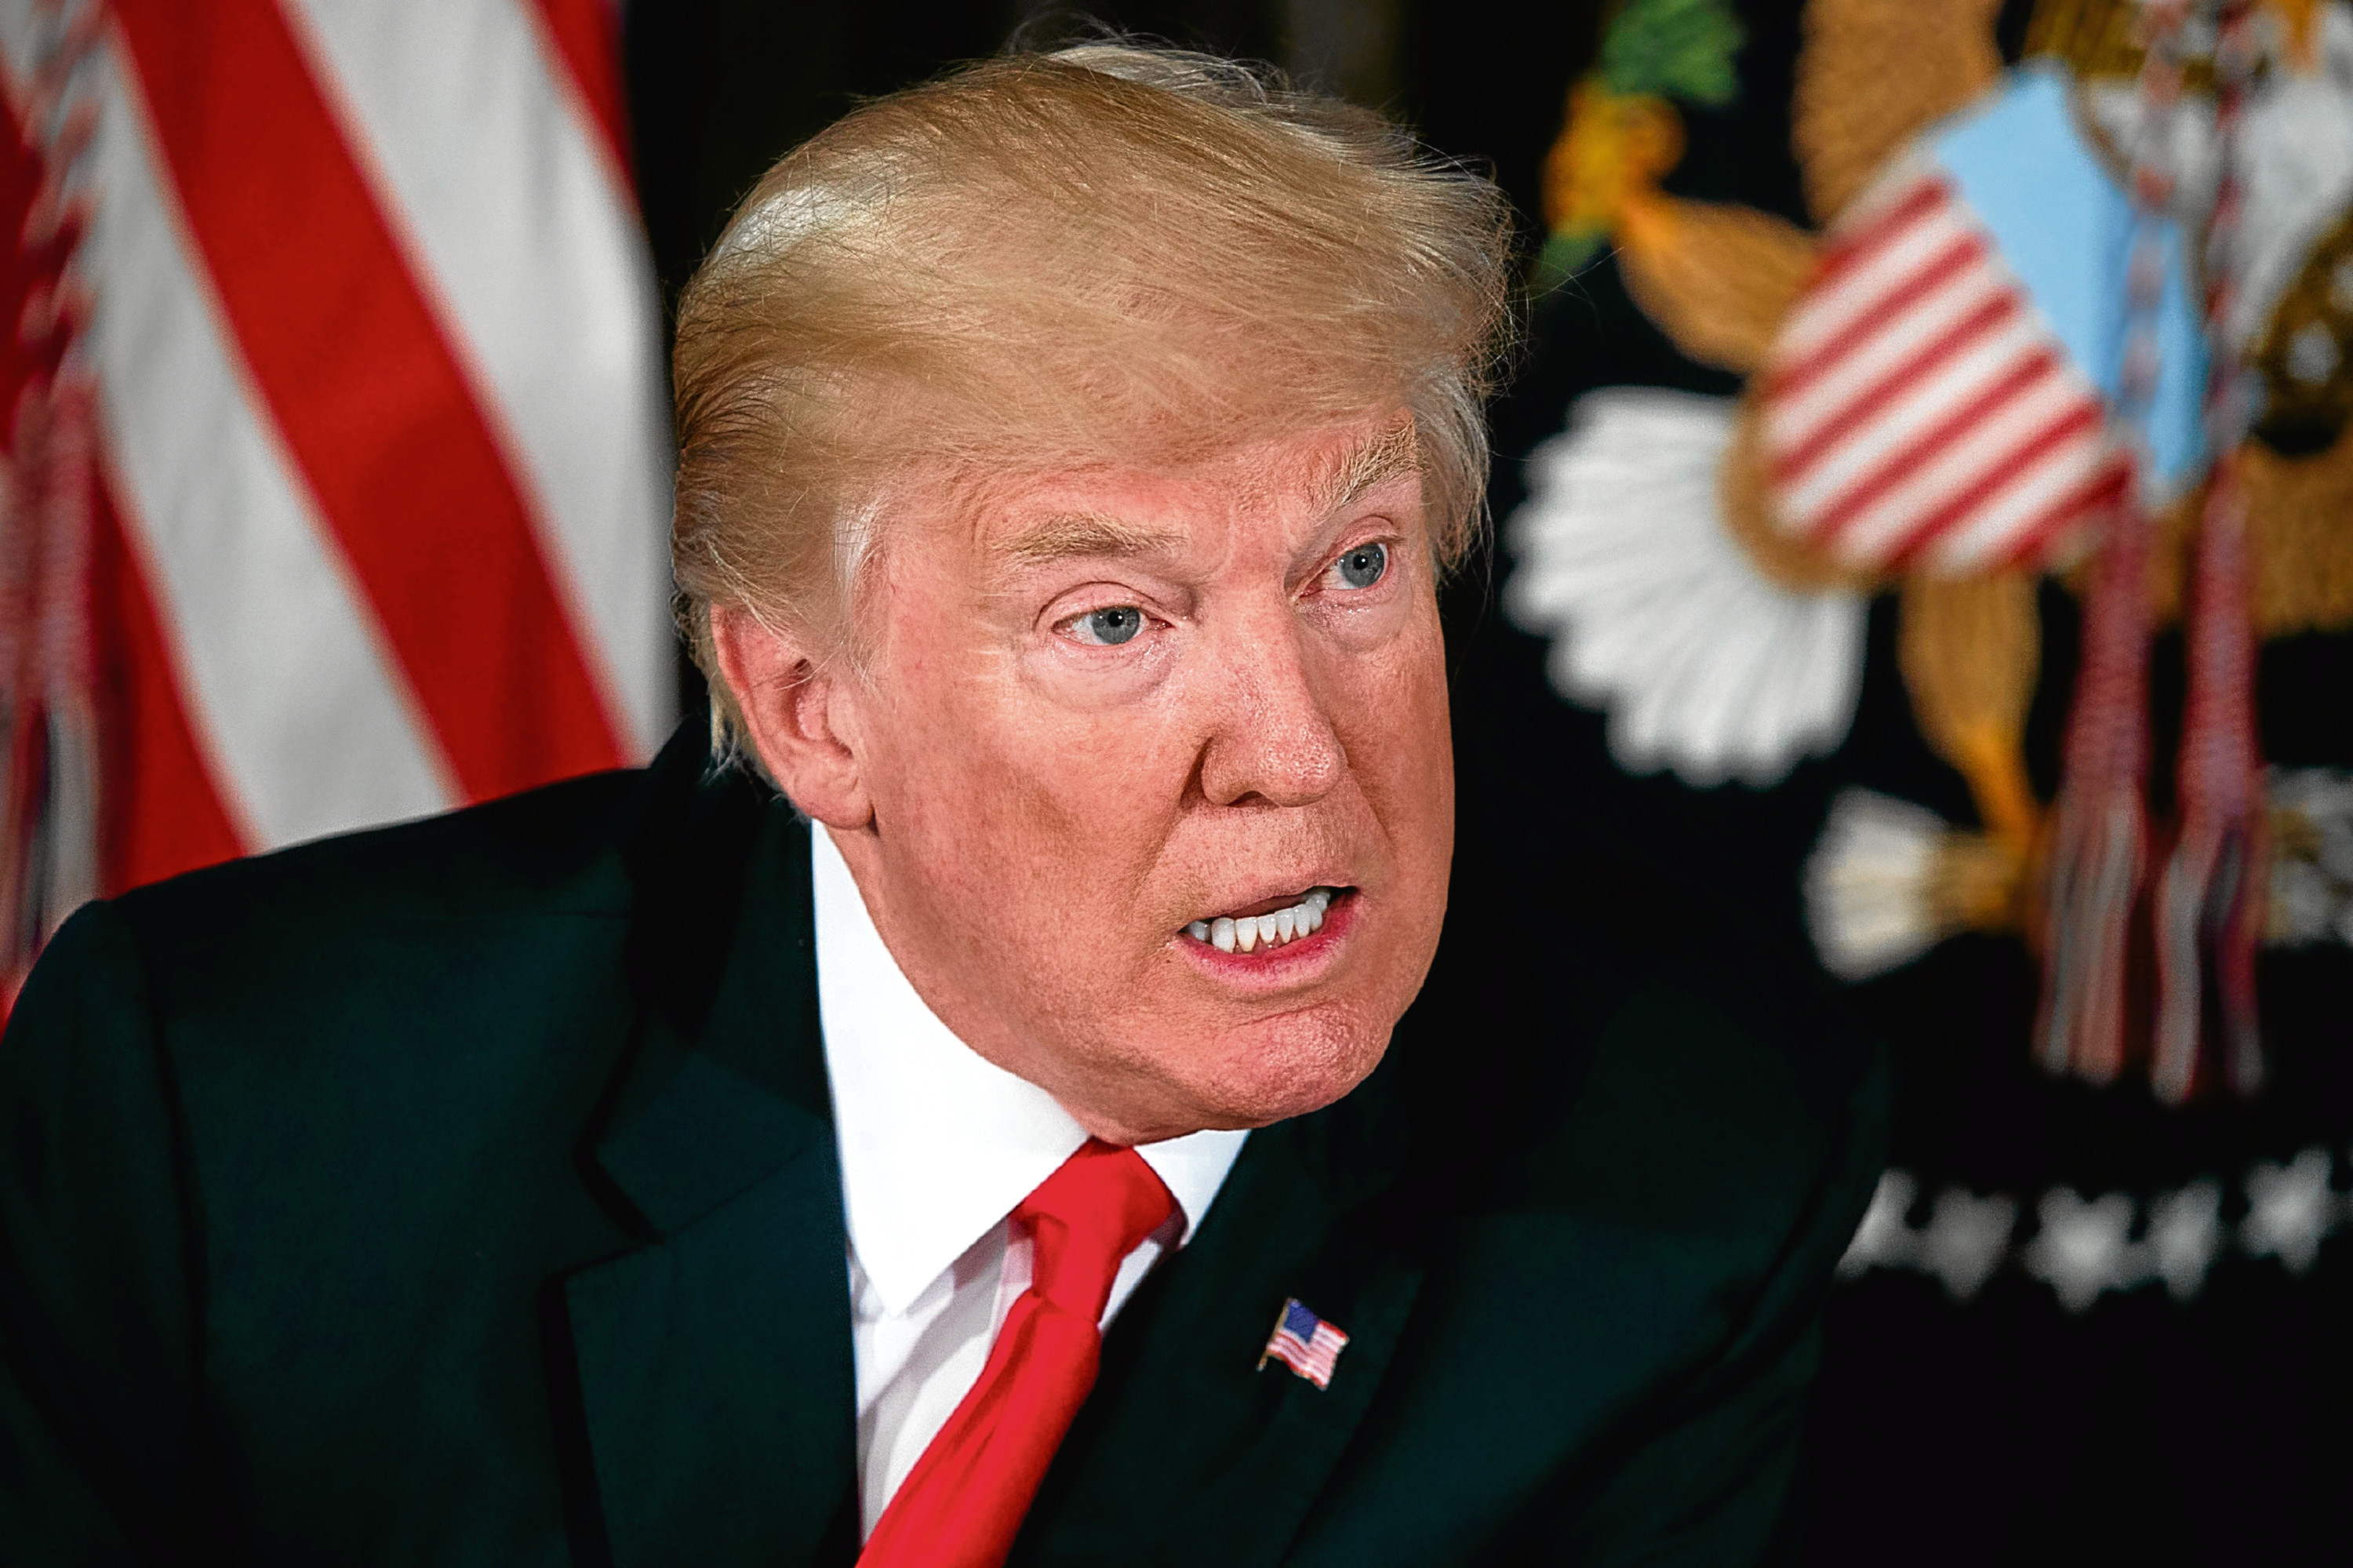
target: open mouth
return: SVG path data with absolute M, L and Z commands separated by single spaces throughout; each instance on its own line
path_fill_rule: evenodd
M 1222 916 L 1193 922 L 1185 927 L 1186 936 L 1226 953 L 1245 953 L 1280 948 L 1311 936 L 1320 929 L 1333 903 L 1350 890 L 1338 887 L 1316 886 L 1297 896 L 1295 900 L 1270 912 Z

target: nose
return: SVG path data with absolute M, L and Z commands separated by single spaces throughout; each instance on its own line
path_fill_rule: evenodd
M 1199 779 L 1204 797 L 1214 805 L 1242 805 L 1259 800 L 1279 807 L 1302 807 L 1322 799 L 1337 786 L 1347 767 L 1346 755 L 1313 670 L 1300 625 L 1291 615 L 1270 616 L 1226 640 L 1214 652 L 1221 684 L 1216 721 L 1199 758 Z

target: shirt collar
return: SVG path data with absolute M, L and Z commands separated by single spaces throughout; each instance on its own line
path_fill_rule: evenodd
M 844 1192 L 846 1224 L 854 1254 L 888 1312 L 899 1313 L 1087 1140 L 1088 1132 L 1049 1093 L 978 1055 L 946 1028 L 908 981 L 879 934 L 848 866 L 823 825 L 812 823 L 810 832 L 819 1006 Z M 1248 1137 L 1245 1131 L 1208 1130 L 1138 1148 L 1138 1153 L 1168 1187 L 1183 1220 L 1180 1243 L 1196 1230 Z

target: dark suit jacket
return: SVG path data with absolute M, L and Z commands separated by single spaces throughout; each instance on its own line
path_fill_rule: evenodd
M 788 808 L 741 776 L 708 778 L 689 738 L 644 773 L 599 776 L 448 816 L 221 867 L 83 909 L 62 931 L 23 993 L 0 1054 L 0 1563 L 142 1562 L 786 1564 L 848 1562 L 855 1552 L 853 1393 L 843 1221 L 818 1023 L 805 832 Z M 1746 1563 L 1783 1542 L 1820 1296 L 1876 1175 L 1883 1096 L 1873 1057 L 1810 990 L 1721 947 L 1693 965 L 1671 909 L 1598 906 L 1588 936 L 1534 963 L 1507 941 L 1509 907 L 1461 908 L 1440 968 L 1377 1074 L 1336 1106 L 1254 1134 L 1195 1240 L 1133 1298 L 1108 1336 L 1103 1370 L 1016 1546 L 1015 1563 L 1419 1564 L 1475 1561 Z M 1287 1296 L 1351 1335 L 1326 1391 L 1258 1358 Z

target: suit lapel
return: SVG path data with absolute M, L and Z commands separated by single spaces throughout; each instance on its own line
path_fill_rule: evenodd
M 632 962 L 641 1002 L 638 1033 L 591 1144 L 587 1174 L 623 1203 L 647 1245 L 568 1276 L 563 1288 L 597 1508 L 613 1563 L 801 1563 L 854 1554 L 854 1398 L 840 1196 L 818 1016 L 806 833 L 786 807 L 739 779 L 703 785 L 684 835 L 645 853 Z
M 1278 1562 L 1370 1405 L 1404 1330 L 1422 1278 L 1422 1261 L 1400 1241 L 1417 1231 L 1394 1182 L 1406 1153 L 1405 1125 L 1391 1071 L 1386 1068 L 1337 1107 L 1254 1133 L 1195 1241 L 1142 1290 L 1112 1329 L 1097 1387 L 1064 1444 L 1012 1559 L 1021 1566 L 1110 1562 L 1252 1564 Z M 1293 1297 L 1350 1336 L 1324 1390 L 1261 1355 L 1286 1298 Z

